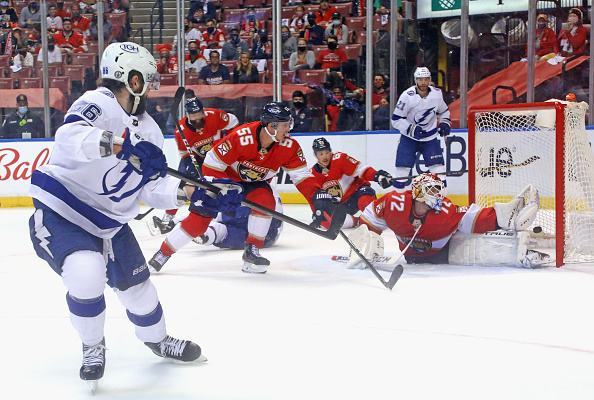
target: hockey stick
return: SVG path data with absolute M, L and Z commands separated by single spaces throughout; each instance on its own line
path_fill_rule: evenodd
M 154 210 L 154 208 L 150 208 L 147 212 L 138 214 L 134 219 L 135 220 L 141 220 L 149 214 Z
M 388 281 L 384 280 L 377 270 L 372 264 L 359 250 L 342 230 L 343 229 L 339 229 L 339 233 L 351 248 L 357 255 L 380 281 L 387 289 L 392 290 L 392 289 L 404 271 L 402 265 L 399 264 L 395 266 L 392 272 Z
M 188 153 L 197 172 L 199 177 L 203 177 L 202 173 L 185 135 L 178 121 L 177 116 L 179 105 L 185 92 L 185 88 L 183 86 L 179 86 L 175 94 L 174 99 L 170 111 L 172 117 L 176 128 L 180 134 L 180 135 Z
M 272 217 L 312 233 L 330 240 L 334 240 L 338 235 L 346 217 L 346 208 L 342 205 L 337 206 L 333 213 L 329 228 L 325 231 L 319 230 L 308 225 L 300 221 L 268 208 L 249 200 L 243 200 L 241 204 L 259 212 L 266 214 Z M 167 168 L 167 175 L 175 177 L 195 186 L 209 190 L 215 193 L 219 193 L 221 189 L 218 187 L 205 181 L 200 181 L 182 174 L 171 168 Z
M 441 175 L 450 176 L 454 177 L 463 175 L 463 174 L 468 172 L 468 170 L 463 170 L 459 171 L 454 171 L 433 173 L 436 175 Z M 415 175 L 399 177 L 394 177 L 390 179 L 390 183 L 391 183 L 396 180 L 406 180 L 413 179 L 421 175 L 420 173 L 419 175 Z

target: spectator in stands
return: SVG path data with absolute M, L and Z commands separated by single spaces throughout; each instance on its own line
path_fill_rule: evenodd
M 195 10 L 193 14 L 192 13 L 193 22 L 196 24 L 205 24 L 206 22 L 206 18 L 204 14 L 204 10 L 202 8 L 198 8 L 200 9 Z
M 156 50 L 159 52 L 160 56 L 159 60 L 157 62 L 157 71 L 161 74 L 176 73 L 178 70 L 178 60 L 176 56 L 171 55 L 172 45 L 168 43 L 156 45 Z
M 207 64 L 207 62 L 200 51 L 199 43 L 195 40 L 188 41 L 188 47 L 189 55 L 185 55 L 185 61 L 184 68 L 186 73 L 199 73 Z
M 81 33 L 84 37 L 88 36 L 88 32 L 90 23 L 90 20 L 81 14 L 80 4 L 74 3 L 71 7 L 72 17 L 71 15 L 72 25 L 73 29 Z
M 384 75 L 380 74 L 375 74 L 373 83 L 372 104 L 373 110 L 376 110 L 380 105 L 381 100 L 387 97 L 389 91 L 386 88 Z M 344 79 L 342 72 L 336 72 L 348 90 L 355 92 L 360 90 L 364 97 L 365 95 L 365 90 L 358 87 L 351 83 L 348 79 Z
M 81 13 L 84 14 L 92 14 L 95 12 L 96 8 L 96 1 L 94 0 L 84 0 L 84 1 L 80 3 L 81 9 Z
M 12 56 L 18 52 L 18 48 L 24 46 L 26 43 L 21 33 L 21 28 L 19 23 L 13 24 L 10 32 L 6 32 L 0 36 L 0 47 L 1 45 L 0 53 L 6 55 Z
M 291 109 L 291 113 L 294 121 L 294 126 L 291 132 L 310 132 L 312 124 L 313 113 L 312 110 L 307 107 L 306 101 L 306 97 L 302 91 L 298 90 L 293 92 L 292 96 L 292 100 L 293 106 Z
M 9 6 L 9 2 L 6 0 L 2 0 L 0 3 L 0 29 L 7 29 L 11 28 L 12 24 L 18 23 L 18 15 L 15 9 Z
M 188 45 L 190 41 L 197 41 L 200 47 L 206 48 L 206 43 L 202 34 L 200 31 L 192 26 L 186 17 L 184 21 L 185 51 L 188 51 Z M 177 50 L 177 33 L 173 40 L 173 47 L 175 53 Z
M 342 100 L 343 88 L 342 86 L 336 86 L 332 88 L 332 92 L 327 94 L 327 104 L 326 108 L 327 122 L 327 131 L 337 131 L 339 130 L 336 124 L 338 120 L 339 112 L 340 114 L 340 104 Z
M 217 24 L 215 19 L 209 19 L 206 23 L 206 31 L 203 32 L 203 36 L 209 49 L 213 49 L 218 48 L 216 49 L 221 49 L 226 40 L 224 34 L 222 30 L 217 28 Z
M 68 9 L 64 8 L 64 1 L 57 1 L 56 4 L 57 8 L 56 15 L 60 17 L 62 20 L 67 17 L 70 18 L 71 16 L 70 9 Z
M 332 8 L 329 4 L 329 0 L 321 0 L 319 9 L 316 14 L 316 23 L 324 27 L 325 27 L 329 24 L 333 14 L 337 12 L 337 10 L 333 5 Z
M 199 84 L 203 85 L 205 84 L 209 85 L 226 84 L 230 83 L 230 74 L 228 69 L 226 66 L 220 65 L 220 54 L 216 51 L 211 51 L 209 55 L 210 61 L 210 65 L 202 69 L 199 74 Z
M 30 1 L 27 7 L 23 8 L 20 13 L 19 21 L 21 26 L 25 28 L 32 28 L 35 23 L 40 23 L 41 19 L 41 15 L 37 1 Z
M 390 124 L 390 120 L 391 116 L 388 98 L 383 98 L 378 105 L 378 107 L 375 111 L 373 115 L 373 130 L 391 130 Z
M 282 49 L 282 58 L 290 58 L 291 54 L 297 51 L 297 39 L 291 35 L 289 27 L 284 24 L 281 29 Z
M 307 40 L 308 44 L 313 46 L 318 45 L 322 45 L 324 40 L 325 29 L 321 26 L 316 23 L 316 14 L 312 13 L 308 15 L 307 23 L 305 27 L 304 38 Z
M 45 136 L 44 124 L 41 118 L 37 115 L 31 112 L 28 107 L 28 98 L 23 94 L 21 94 L 16 97 L 17 109 L 14 113 L 7 115 L 1 128 L 0 133 L 0 139 L 18 139 L 41 138 Z
M 272 44 L 269 39 L 267 30 L 263 30 L 258 33 L 256 40 L 255 38 L 253 44 L 251 54 L 253 59 L 272 59 Z
M 342 23 L 342 16 L 337 12 L 332 15 L 331 22 L 327 26 L 325 30 L 325 38 L 331 35 L 335 35 L 337 38 L 338 44 L 348 44 L 348 35 L 349 31 L 346 25 Z
M 103 30 L 105 46 L 106 46 L 112 43 L 117 42 L 116 37 L 116 33 L 111 22 L 108 18 L 103 18 Z M 86 38 L 87 40 L 98 41 L 98 17 L 96 11 L 94 11 L 89 25 L 88 34 Z
M 62 29 L 62 19 L 61 17 L 57 15 L 57 10 L 58 12 L 57 6 L 53 4 L 52 3 L 49 7 L 47 19 L 47 27 L 54 26 L 59 29 Z
M 199 14 L 202 19 L 198 23 L 204 24 L 208 19 L 216 19 L 216 7 L 212 1 L 192 0 L 190 2 L 190 8 L 188 16 L 194 16 L 195 19 L 198 20 L 196 17 L 196 12 L 199 11 L 201 12 Z
M 239 31 L 238 27 L 232 27 L 229 32 L 229 40 L 223 45 L 222 50 L 222 55 L 221 59 L 225 61 L 238 60 L 240 54 L 249 51 L 249 47 L 246 41 L 241 39 L 240 40 Z
M 62 65 L 63 62 L 61 49 L 55 45 L 55 41 L 53 37 L 48 37 L 48 65 Z M 39 54 L 37 61 L 39 65 L 43 65 L 43 60 L 41 48 Z
M 248 36 L 249 35 L 255 35 L 264 28 L 261 24 L 256 18 L 255 12 L 253 7 L 248 7 L 248 11 L 245 15 L 245 19 L 241 23 L 240 35 Z
M 249 53 L 245 52 L 241 54 L 240 58 L 235 67 L 233 71 L 233 84 L 244 83 L 259 83 L 259 73 L 256 66 L 253 64 L 251 62 Z
M 298 38 L 297 51 L 291 54 L 289 61 L 289 70 L 293 70 L 298 71 L 305 69 L 310 69 L 314 67 L 315 63 L 315 53 L 307 48 L 307 40 L 304 38 Z
M 298 4 L 295 9 L 295 12 L 291 19 L 290 28 L 292 33 L 300 33 L 300 36 L 302 36 L 304 32 L 305 26 L 307 23 L 307 15 L 304 8 L 303 4 Z
M 569 57 L 575 55 L 582 54 L 585 50 L 587 35 L 586 29 L 583 27 L 582 22 L 583 17 L 580 9 L 576 8 L 572 8 L 569 13 L 567 22 L 563 24 L 563 28 L 558 37 L 559 41 L 560 55 L 563 57 Z
M 327 41 L 328 49 L 321 51 L 318 56 L 315 67 L 316 68 L 326 69 L 328 75 L 333 71 L 339 71 L 342 64 L 348 62 L 348 59 L 344 50 L 338 48 L 337 38 L 334 34 L 327 37 Z
M 559 50 L 555 33 L 553 29 L 547 27 L 548 18 L 544 13 L 537 16 L 537 28 L 535 42 L 535 55 L 537 60 L 541 59 L 545 60 L 554 56 Z M 528 50 L 528 46 L 526 46 L 526 51 Z
M 36 53 L 38 53 L 41 46 L 41 24 L 35 24 L 34 28 L 28 36 L 27 39 L 27 44 L 29 51 Z
M 62 31 L 58 31 L 54 36 L 55 41 L 56 45 L 60 47 L 61 51 L 69 55 L 73 53 L 85 52 L 89 51 L 88 50 L 86 43 L 82 34 L 72 29 L 72 22 L 70 18 L 67 17 L 62 19 L 63 26 Z
M 25 67 L 29 67 L 27 66 L 33 67 L 34 63 L 34 59 L 32 54 L 27 51 L 27 46 L 18 47 L 18 51 L 12 59 L 12 65 L 19 68 Z
M 107 12 L 110 13 L 120 13 L 124 12 L 129 13 L 130 5 L 130 4 L 129 0 L 108 0 L 107 3 Z

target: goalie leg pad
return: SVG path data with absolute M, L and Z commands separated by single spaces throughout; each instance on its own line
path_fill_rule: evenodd
M 533 223 L 540 206 L 539 194 L 537 189 L 532 185 L 528 185 L 522 192 L 508 203 L 495 203 L 494 208 L 496 212 L 498 225 L 503 229 L 514 230 L 526 230 Z
M 449 264 L 496 266 L 508 266 L 525 267 L 524 263 L 528 249 L 529 240 L 530 240 L 528 232 L 517 232 L 498 230 L 500 231 L 493 231 L 482 234 L 470 234 L 458 232 L 451 237 L 448 256 Z
M 357 229 L 350 233 L 348 237 L 351 241 L 367 259 L 371 261 L 376 257 L 380 257 L 384 255 L 384 242 L 382 237 L 376 233 L 370 231 L 366 225 L 360 225 Z M 347 268 L 352 269 L 363 269 L 367 266 L 352 249 L 351 250 L 347 264 Z

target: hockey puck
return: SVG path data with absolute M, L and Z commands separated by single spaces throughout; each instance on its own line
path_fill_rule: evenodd
M 538 226 L 537 226 L 533 228 L 533 232 L 537 234 L 542 232 L 542 227 Z

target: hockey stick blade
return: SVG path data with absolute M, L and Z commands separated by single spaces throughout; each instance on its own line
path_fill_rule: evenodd
M 297 227 L 330 240 L 335 240 L 341 228 L 336 229 L 337 225 L 341 227 L 346 217 L 346 210 L 342 211 L 340 210 L 345 206 L 339 206 L 335 209 L 334 213 L 338 212 L 336 220 L 333 216 L 329 231 L 323 231 L 312 227 L 307 224 L 249 200 L 245 200 L 240 204 Z M 201 181 L 187 176 L 171 168 L 167 168 L 167 174 L 174 177 L 182 180 L 195 186 L 203 188 L 216 193 L 220 192 L 220 188 L 205 181 Z
M 134 219 L 137 220 L 141 220 L 149 214 L 154 210 L 154 208 L 150 208 L 147 212 L 138 214 Z

